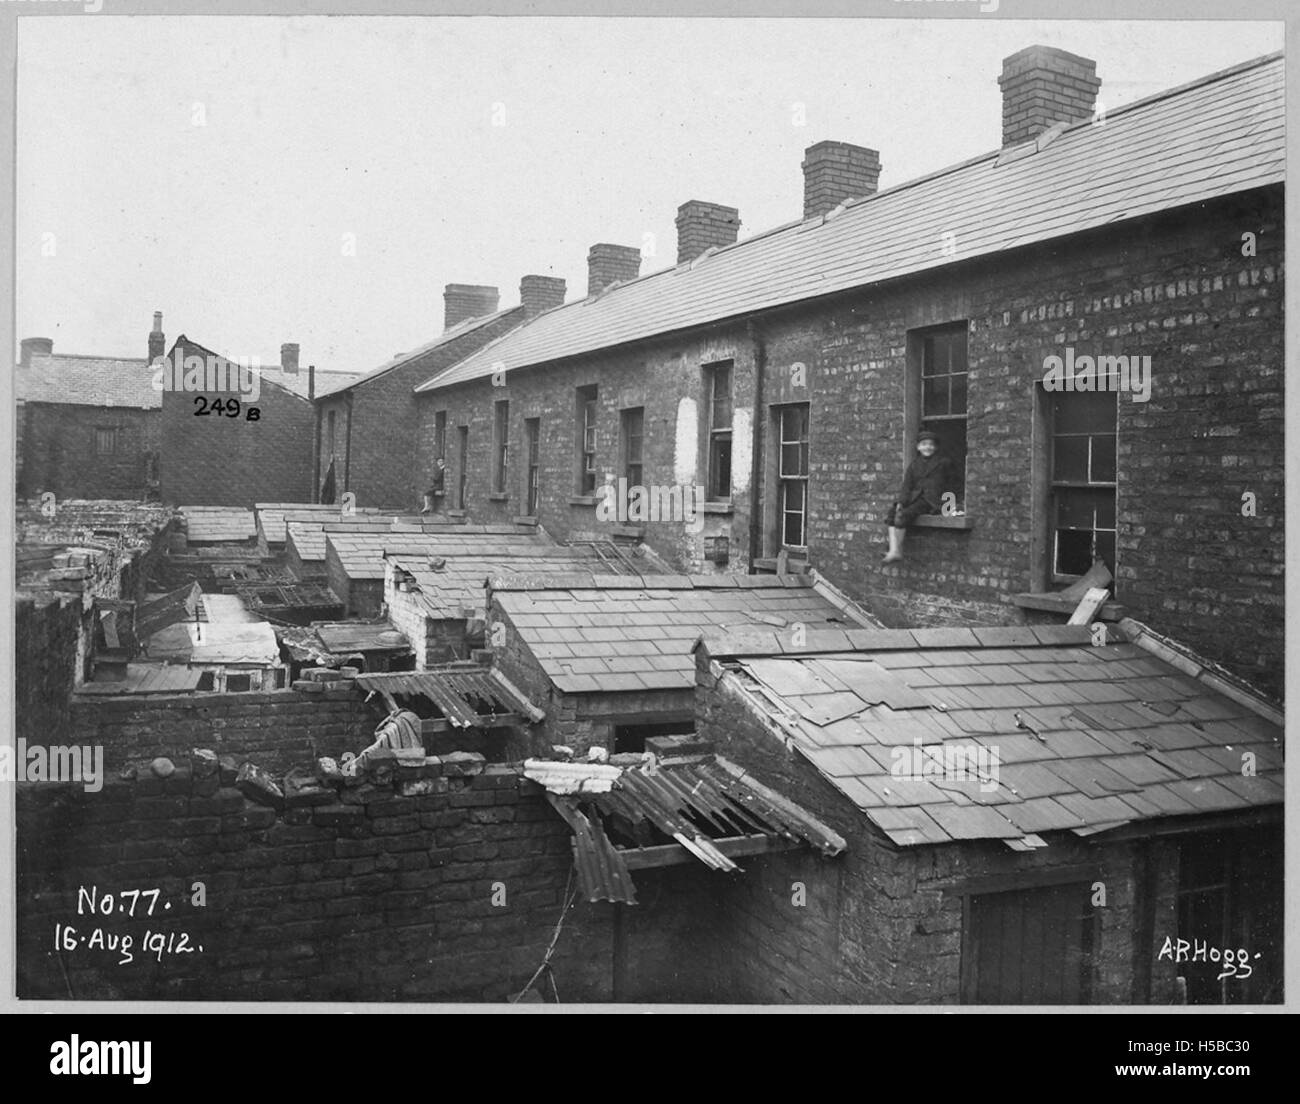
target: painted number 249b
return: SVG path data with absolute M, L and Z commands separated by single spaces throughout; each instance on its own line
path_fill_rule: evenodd
M 242 409 L 239 400 L 232 398 L 224 400 L 218 398 L 210 402 L 205 396 L 196 396 L 194 401 L 197 408 L 194 412 L 194 416 L 223 415 L 230 418 L 238 418 Z M 245 421 L 260 421 L 260 413 L 259 408 L 250 406 L 245 413 Z

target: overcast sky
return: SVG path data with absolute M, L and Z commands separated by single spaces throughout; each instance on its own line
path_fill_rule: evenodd
M 153 310 L 163 310 L 168 343 L 182 332 L 221 353 L 275 362 L 281 342 L 299 341 L 303 365 L 359 372 L 441 333 L 445 283 L 497 284 L 503 307 L 517 304 L 519 277 L 530 272 L 565 277 L 571 300 L 586 295 L 586 249 L 600 240 L 651 248 L 643 274 L 675 262 L 675 208 L 693 197 L 739 207 L 743 238 L 801 216 L 801 151 L 827 137 L 880 149 L 882 189 L 994 148 L 1000 143 L 1000 59 L 1033 42 L 1060 47 L 1096 59 L 1107 110 L 1283 46 L 1281 24 L 1214 22 L 1023 22 L 925 17 L 889 20 L 526 18 L 116 18 L 19 20 L 17 336 L 52 336 L 56 351 L 144 357 Z

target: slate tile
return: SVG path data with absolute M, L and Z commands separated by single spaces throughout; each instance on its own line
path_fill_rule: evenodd
M 1078 626 L 1061 625 L 1057 626 L 1034 626 L 1033 631 L 1035 636 L 1041 644 L 1052 645 L 1091 644 L 1091 630 L 1089 626 Z
M 847 629 L 847 634 L 851 648 L 859 650 L 901 650 L 914 651 L 917 646 L 913 635 L 909 630 L 895 629 Z
M 824 773 L 834 778 L 846 776 L 861 777 L 879 776 L 879 764 L 865 752 L 857 747 L 845 747 L 805 749 L 804 754 Z
M 1022 834 L 1020 829 L 1008 820 L 1001 812 L 989 807 L 972 805 L 967 807 L 933 806 L 926 810 L 943 831 L 954 839 L 982 839 L 1015 837 Z
M 1073 791 L 1073 785 L 1057 774 L 1041 761 L 1035 762 L 1026 761 L 1017 763 L 999 765 L 1000 775 L 1002 783 L 1010 788 L 1024 801 Z
M 1040 797 L 1005 807 L 1004 816 L 1023 832 L 1039 832 L 1063 830 L 1083 826 L 1084 822 L 1083 818 L 1065 807 L 1051 797 Z
M 973 631 L 965 628 L 916 628 L 911 630 L 917 645 L 923 649 L 979 647 L 981 643 Z
M 971 630 L 981 645 L 987 647 L 1012 647 L 1020 645 L 1033 645 L 1038 641 L 1031 627 L 1024 626 L 976 628 Z
M 1167 792 L 1184 799 L 1198 811 L 1212 811 L 1221 809 L 1241 807 L 1242 798 L 1213 778 L 1197 778 L 1166 784 L 1163 788 Z
M 1284 798 L 1284 789 L 1281 778 L 1270 775 L 1257 775 L 1253 777 L 1244 777 L 1239 774 L 1219 777 L 1217 781 L 1244 802 L 1254 806 L 1283 803 Z
M 1057 801 L 1069 811 L 1081 817 L 1086 825 L 1109 824 L 1133 819 L 1133 810 L 1116 796 L 1091 797 L 1076 793 L 1061 795 L 1052 799 Z

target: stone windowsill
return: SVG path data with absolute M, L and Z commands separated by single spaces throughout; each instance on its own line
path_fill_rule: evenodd
M 912 520 L 913 527 L 928 528 L 962 530 L 970 530 L 974 528 L 974 519 L 966 515 L 922 515 Z
M 568 504 L 572 506 L 591 507 L 597 506 L 601 500 L 598 496 L 574 495 L 568 498 Z
M 488 500 L 495 502 L 503 502 L 508 501 L 509 495 L 503 492 L 493 492 L 488 494 Z
M 539 522 L 538 516 L 532 516 L 522 515 L 513 517 L 514 524 L 522 525 L 537 526 Z
M 702 504 L 702 512 L 706 514 L 727 515 L 733 514 L 734 510 L 734 503 L 727 501 L 721 501 L 711 502 L 707 501 Z

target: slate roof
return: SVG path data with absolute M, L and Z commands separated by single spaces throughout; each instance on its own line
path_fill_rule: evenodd
M 677 266 L 540 315 L 415 388 L 427 391 L 490 375 L 493 371 L 538 364 L 919 272 L 1283 181 L 1285 152 L 1283 62 L 1281 53 L 1257 59 L 1107 113 L 1103 126 L 1081 121 L 1045 141 L 990 153 L 854 202 L 829 215 L 785 225 Z M 954 242 L 956 251 L 945 255 L 944 241 Z
M 256 537 L 256 521 L 252 511 L 242 507 L 228 506 L 180 506 L 179 510 L 185 523 L 188 542 L 242 542 Z
M 326 557 L 325 531 L 348 531 L 390 533 L 394 531 L 394 514 L 381 514 L 371 515 L 358 508 L 358 513 L 366 516 L 345 520 L 336 513 L 328 516 L 328 521 L 313 517 L 303 521 L 302 515 L 288 515 L 285 522 L 286 544 L 291 543 L 300 560 L 304 562 L 323 562 Z
M 660 573 L 655 563 L 645 556 L 631 557 L 625 549 L 608 542 L 602 546 L 587 544 L 557 547 L 550 545 L 515 547 L 495 554 L 476 547 L 461 554 L 438 553 L 445 560 L 441 568 L 431 568 L 428 558 L 389 553 L 388 558 L 395 568 L 411 576 L 410 587 L 427 616 L 436 619 L 462 619 L 466 606 L 479 612 L 485 605 L 485 584 L 489 577 L 527 573 L 536 575 L 585 571 L 627 576 L 652 576 Z
M 502 550 L 554 546 L 549 538 L 535 531 L 525 532 L 502 526 L 457 526 L 455 531 L 420 533 L 407 529 L 376 532 L 327 526 L 323 532 L 326 543 L 326 559 L 331 547 L 346 576 L 352 579 L 382 579 L 384 575 L 384 553 L 420 557 L 463 554 L 481 550 L 488 544 Z
M 147 359 L 52 354 L 32 357 L 29 367 L 15 366 L 15 398 L 24 402 L 157 410 L 161 408 L 161 393 L 151 387 L 152 375 Z
M 374 380 L 470 333 L 512 314 L 517 314 L 523 319 L 523 306 L 519 305 L 486 315 L 465 320 L 433 340 L 410 351 L 398 354 L 374 369 L 359 374 L 351 381 L 333 389 L 329 394 L 334 395 L 352 388 L 370 383 Z
M 808 577 L 799 575 L 709 576 L 662 575 L 641 580 L 610 575 L 568 575 L 545 578 L 494 578 L 490 582 L 494 598 L 554 685 L 563 692 L 607 692 L 689 688 L 694 683 L 693 643 L 707 630 L 736 626 L 790 631 L 799 623 L 809 630 L 869 624 L 864 614 L 850 614 L 829 599 Z
M 269 543 L 284 543 L 287 537 L 286 520 L 325 521 L 342 520 L 341 507 L 337 504 L 291 503 L 255 503 L 255 509 L 264 537 Z M 378 507 L 353 507 L 356 513 L 366 515 L 377 515 L 380 511 Z
M 906 846 L 964 840 L 1002 840 L 1017 851 L 1045 846 L 1042 833 L 1068 831 L 1083 836 L 1154 818 L 1243 810 L 1282 803 L 1283 733 L 1281 713 L 1228 680 L 1153 641 L 1145 627 L 1125 619 L 1117 642 L 1093 647 L 1089 627 L 898 630 L 849 633 L 849 648 L 810 635 L 806 656 L 759 639 L 706 639 L 700 643 L 807 760 L 896 844 Z M 1256 777 L 1243 776 L 1243 753 L 1255 755 Z M 961 767 L 960 748 L 970 772 L 942 774 L 943 766 Z

